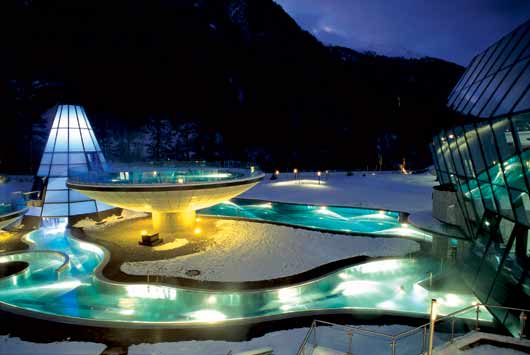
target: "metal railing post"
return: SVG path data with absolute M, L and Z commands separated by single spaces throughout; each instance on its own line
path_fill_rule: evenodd
M 477 304 L 476 307 L 476 325 L 475 330 L 478 331 L 480 330 L 479 323 L 480 306 L 480 304 Z
M 521 339 L 526 337 L 525 333 L 525 329 L 527 317 L 526 313 L 523 310 L 520 314 L 519 319 L 520 319 L 520 323 L 519 338 L 521 338 Z
M 394 355 L 396 354 L 396 341 L 394 337 L 392 337 L 391 346 L 391 354 Z
M 454 335 L 455 321 L 455 317 L 452 317 L 451 326 L 451 335 L 450 342 L 452 343 L 454 339 Z
M 426 342 L 426 336 L 427 330 L 426 326 L 423 327 L 422 344 L 422 354 L 426 353 L 425 352 Z
M 428 355 L 432 355 L 433 351 L 434 333 L 435 324 L 437 316 L 437 303 L 436 299 L 432 299 L 431 301 L 430 318 L 430 325 L 429 344 Z
M 348 332 L 347 334 L 349 337 L 349 341 L 348 350 L 347 354 L 349 355 L 353 355 L 352 348 L 352 344 L 353 332 Z

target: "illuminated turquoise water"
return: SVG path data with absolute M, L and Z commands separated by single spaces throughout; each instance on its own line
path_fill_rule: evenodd
M 235 198 L 228 202 L 223 203 L 198 211 L 199 214 L 220 217 L 234 217 L 269 222 L 279 223 L 313 229 L 367 235 L 381 235 L 402 237 L 426 241 L 432 241 L 432 236 L 412 226 L 399 222 L 399 212 L 348 207 L 324 206 L 263 201 L 247 199 Z
M 22 274 L 0 279 L 0 302 L 27 310 L 57 316 L 81 319 L 85 322 L 98 321 L 144 323 L 183 325 L 268 316 L 286 315 L 291 312 L 359 308 L 398 311 L 404 314 L 415 313 L 428 314 L 430 298 L 437 298 L 441 305 L 441 313 L 448 313 L 478 301 L 473 295 L 429 292 L 417 283 L 426 278 L 428 272 L 438 272 L 438 264 L 429 259 L 389 259 L 371 262 L 337 271 L 321 279 L 299 285 L 277 289 L 244 292 L 226 291 L 199 291 L 173 287 L 142 284 L 119 284 L 102 281 L 95 276 L 94 271 L 103 260 L 104 251 L 95 245 L 78 241 L 70 237 L 66 230 L 48 228 L 29 233 L 28 239 L 34 243 L 30 252 L 0 256 L 0 262 L 19 260 L 30 262 L 29 268 Z M 68 267 L 61 272 L 55 272 L 64 262 L 63 256 L 44 250 L 61 252 L 69 256 Z M 481 312 L 483 319 L 492 319 L 487 312 Z
M 107 184 L 118 185 L 139 184 L 143 185 L 164 184 L 185 184 L 192 183 L 221 182 L 259 175 L 261 172 L 248 169 L 230 169 L 188 166 L 171 168 L 163 167 L 148 167 L 124 168 L 120 171 L 94 172 L 76 171 L 76 168 L 70 170 L 70 174 L 69 180 L 73 182 L 93 184 Z

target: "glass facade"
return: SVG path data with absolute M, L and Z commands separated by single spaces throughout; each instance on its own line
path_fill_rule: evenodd
M 450 185 L 456 192 L 457 200 L 464 217 L 464 229 L 470 240 L 469 246 L 464 248 L 461 269 L 467 281 L 482 303 L 527 309 L 530 304 L 530 84 L 530 21 L 527 21 L 474 58 L 448 98 L 448 106 L 468 118 L 470 123 L 444 130 L 434 137 L 431 147 L 435 167 L 439 181 L 443 185 Z M 517 333 L 519 325 L 519 312 L 491 309 L 492 314 L 513 333 Z
M 40 164 L 37 176 L 46 179 L 46 185 L 43 206 L 41 212 L 41 217 L 61 217 L 96 212 L 108 209 L 112 207 L 93 200 L 77 192 L 67 188 L 66 183 L 70 169 L 80 171 L 99 170 L 104 169 L 106 162 L 84 110 L 81 106 L 67 105 L 59 105 L 51 129 Z
M 530 20 L 499 40 L 474 58 L 462 77 L 450 94 L 448 101 L 449 107 L 462 114 L 483 118 L 499 117 L 528 110 L 530 106 L 530 94 L 528 90 L 530 83 L 530 65 Z

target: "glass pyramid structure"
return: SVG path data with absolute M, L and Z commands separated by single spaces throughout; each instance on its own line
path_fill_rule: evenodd
M 44 151 L 37 176 L 45 180 L 44 201 L 40 213 L 41 217 L 66 217 L 75 215 L 100 212 L 114 207 L 91 199 L 86 196 L 67 187 L 66 183 L 70 169 L 74 168 L 76 172 L 85 172 L 104 169 L 106 162 L 83 107 L 71 105 L 59 105 L 56 112 L 51 130 Z

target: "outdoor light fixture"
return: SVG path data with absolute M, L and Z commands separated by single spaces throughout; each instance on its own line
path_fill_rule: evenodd
M 182 178 L 178 178 L 177 181 L 179 184 L 183 184 L 184 183 L 184 179 Z
M 255 172 L 255 168 L 256 167 L 252 166 L 250 168 L 251 173 L 254 173 Z
M 279 170 L 275 170 L 275 174 L 277 177 L 280 173 Z
M 202 229 L 198 227 L 194 229 L 194 234 L 196 235 L 200 235 L 202 233 Z
M 293 171 L 295 180 L 299 179 L 298 178 L 298 169 L 295 168 Z

